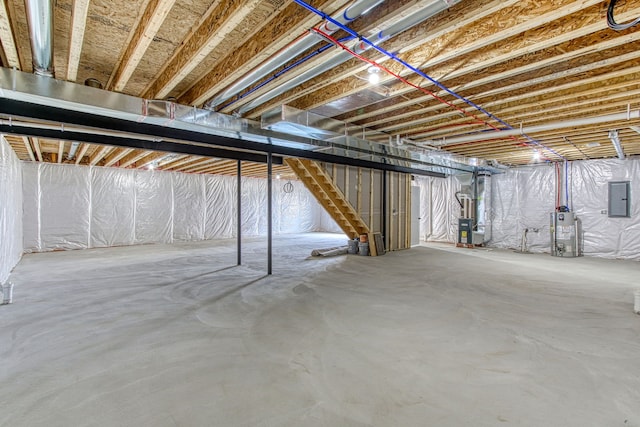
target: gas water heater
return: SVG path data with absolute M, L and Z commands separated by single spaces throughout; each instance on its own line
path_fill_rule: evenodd
M 573 212 L 555 212 L 550 214 L 551 255 L 561 257 L 574 257 L 581 256 L 579 241 L 580 229 L 580 221 Z

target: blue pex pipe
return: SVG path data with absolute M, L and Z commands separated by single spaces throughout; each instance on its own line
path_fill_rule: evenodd
M 294 2 L 324 19 L 332 23 L 353 36 L 389 58 L 397 62 L 424 78 L 428 80 L 441 89 L 500 123 L 510 130 L 516 129 L 514 127 L 486 110 L 472 101 L 458 94 L 430 76 L 401 59 L 394 54 L 385 50 L 353 30 L 337 21 L 330 16 L 319 10 L 302 0 L 294 0 Z M 561 159 L 566 160 L 566 158 L 554 150 L 548 147 L 531 137 L 523 133 L 522 136 L 526 138 L 533 143 L 552 153 Z

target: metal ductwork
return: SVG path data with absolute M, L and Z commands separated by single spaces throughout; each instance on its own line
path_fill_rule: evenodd
M 228 99 L 238 94 L 245 89 L 320 42 L 320 38 L 310 33 L 308 33 L 269 59 L 234 83 L 223 92 L 205 103 L 205 108 L 213 108 L 221 104 Z M 341 14 L 333 18 L 343 24 L 349 23 L 383 2 L 385 0 L 357 0 Z M 335 33 L 339 28 L 328 22 L 320 26 L 324 33 L 331 34 Z
M 53 46 L 54 28 L 53 21 L 54 17 L 53 8 L 53 0 L 25 0 L 25 6 L 27 14 L 31 46 L 33 70 L 35 74 L 50 77 L 54 77 L 53 52 Z
M 258 97 L 252 101 L 239 108 L 237 112 L 243 114 L 263 104 L 285 92 L 347 61 L 354 57 L 349 53 L 343 50 L 333 58 L 318 66 L 307 71 Z M 377 33 L 374 38 L 376 45 L 389 39 L 397 35 L 402 32 L 406 31 L 438 13 L 461 1 L 462 0 L 436 0 L 420 9 L 420 10 L 405 19 L 401 20 Z M 356 42 L 352 49 L 357 53 L 360 54 L 372 47 L 362 42 Z

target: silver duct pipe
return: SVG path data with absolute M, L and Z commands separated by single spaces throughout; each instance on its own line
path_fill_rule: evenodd
M 376 45 L 383 42 L 401 32 L 407 30 L 444 10 L 460 2 L 462 0 L 436 0 L 422 8 L 417 12 L 400 21 L 386 29 L 382 30 L 372 38 L 368 39 Z M 360 54 L 371 47 L 365 44 L 364 43 L 365 48 L 364 49 L 360 43 L 356 47 L 356 52 Z
M 79 142 L 75 141 L 74 140 L 71 144 L 70 149 L 67 156 L 67 160 L 71 161 L 72 160 L 74 159 L 78 148 L 80 144 Z
M 619 159 L 624 160 L 625 156 L 624 152 L 622 148 L 621 143 L 619 136 L 619 134 L 617 130 L 611 130 L 608 135 L 615 149 Z
M 237 112 L 243 114 L 287 91 L 351 59 L 352 55 L 346 51 L 342 51 L 333 58 L 322 64 L 294 78 L 287 81 L 270 91 L 256 98 L 252 101 L 239 108 Z M 406 19 L 401 20 L 395 24 L 379 32 L 374 38 L 373 42 L 377 44 L 387 40 L 402 32 L 406 31 L 447 8 L 461 1 L 462 0 L 436 0 L 421 9 Z M 372 47 L 362 42 L 357 42 L 353 48 L 356 53 L 360 54 Z
M 318 37 L 311 33 L 307 33 L 301 38 L 264 62 L 259 66 L 244 76 L 229 87 L 223 92 L 205 103 L 204 108 L 214 108 L 230 98 L 236 95 L 251 85 L 312 47 L 320 41 Z M 349 23 L 378 5 L 385 0 L 357 0 L 341 14 L 332 18 L 343 24 Z M 320 27 L 326 33 L 331 34 L 335 33 L 339 28 L 331 23 L 327 22 Z
M 53 44 L 54 30 L 53 21 L 54 17 L 53 8 L 53 0 L 25 0 L 25 4 L 27 15 L 30 37 L 33 69 L 35 74 L 50 77 L 54 77 L 53 54 Z

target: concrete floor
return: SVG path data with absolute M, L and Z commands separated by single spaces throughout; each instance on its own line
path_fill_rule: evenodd
M 562 426 L 640 426 L 640 316 L 633 314 L 632 290 L 640 287 L 640 262 L 588 259 L 562 259 L 501 251 L 458 249 L 442 244 L 377 257 L 344 256 L 328 259 L 308 259 L 310 249 L 344 243 L 344 237 L 325 234 L 278 237 L 275 250 L 274 276 L 265 277 L 264 239 L 245 242 L 246 266 L 236 267 L 234 241 L 132 247 L 26 255 L 13 274 L 15 304 L 0 307 L 0 426 Z

